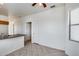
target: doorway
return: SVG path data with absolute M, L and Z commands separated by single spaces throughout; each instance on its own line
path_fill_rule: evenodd
M 32 42 L 31 37 L 31 29 L 32 25 L 31 27 L 32 23 L 33 22 L 26 22 L 26 36 L 25 41 L 27 42 L 29 42 L 27 41 Z

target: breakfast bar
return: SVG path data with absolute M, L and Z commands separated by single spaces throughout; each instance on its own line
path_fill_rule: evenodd
M 0 57 L 2 55 L 3 56 L 8 54 L 14 51 L 23 47 L 24 47 L 24 35 L 22 34 L 17 34 L 13 35 L 3 35 L 5 36 L 1 35 L 0 36 Z

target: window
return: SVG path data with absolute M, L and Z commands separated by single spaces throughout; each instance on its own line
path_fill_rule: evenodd
M 70 16 L 70 20 L 69 18 L 70 22 L 69 21 L 70 24 L 70 28 L 69 26 L 70 30 L 70 40 L 77 41 L 79 41 L 79 8 L 76 9 L 72 10 L 71 9 Z

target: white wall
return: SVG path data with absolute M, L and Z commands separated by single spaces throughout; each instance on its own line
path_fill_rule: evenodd
M 67 19 L 66 23 L 67 21 L 66 28 L 66 49 L 65 47 L 66 54 L 76 56 L 78 55 L 79 57 L 79 43 L 78 42 L 70 41 L 69 38 L 69 21 L 68 23 L 69 19 L 69 11 L 75 9 L 75 8 L 79 8 L 79 4 L 66 4 L 66 21 Z
M 33 42 L 37 43 L 47 46 L 54 48 L 60 49 L 63 50 L 65 49 L 65 28 L 66 30 L 65 26 L 64 13 L 64 6 L 60 6 L 62 7 L 57 7 L 44 12 L 39 13 L 31 15 L 30 14 L 30 19 L 29 16 L 23 17 L 22 16 L 22 20 L 24 20 L 24 25 L 26 20 L 26 22 L 30 22 L 31 20 L 32 24 L 32 42 L 35 43 Z M 25 24 L 23 29 L 24 33 L 26 33 L 25 25 L 26 26 Z
M 4 25 L 0 24 L 0 36 L 1 34 L 1 33 L 8 34 L 8 25 Z
M 12 35 L 12 34 L 21 34 L 22 33 L 22 23 L 20 19 L 20 17 L 17 17 L 17 16 L 9 16 L 9 27 L 8 28 L 9 28 L 9 31 L 8 31 L 9 35 Z M 14 23 L 14 31 L 13 31 L 13 23 Z M 14 33 L 13 33 L 14 32 Z

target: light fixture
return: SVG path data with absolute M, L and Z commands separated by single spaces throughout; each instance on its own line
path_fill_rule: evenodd
M 41 5 L 42 7 L 42 3 L 38 3 L 40 7 Z

